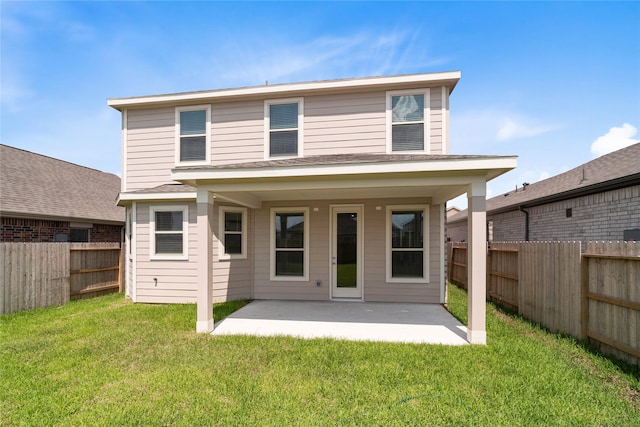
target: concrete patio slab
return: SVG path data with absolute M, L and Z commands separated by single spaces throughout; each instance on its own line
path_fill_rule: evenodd
M 466 328 L 439 304 L 419 304 L 328 301 L 324 302 L 267 300 L 258 300 L 250 303 L 215 325 L 212 335 L 290 336 L 304 338 L 331 338 L 353 340 L 458 345 L 468 344 Z

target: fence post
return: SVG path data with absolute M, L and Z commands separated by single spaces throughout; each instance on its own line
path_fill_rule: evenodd
M 587 295 L 589 290 L 589 258 L 585 257 L 580 253 L 580 262 L 581 266 L 580 270 L 581 284 L 581 291 L 580 296 L 581 300 L 580 309 L 581 335 L 579 339 L 586 340 L 588 336 L 589 308 L 589 303 Z
M 487 253 L 486 276 L 486 291 L 485 300 L 489 301 L 491 300 L 490 296 L 492 292 L 491 286 L 492 286 L 491 276 L 492 266 L 492 257 L 493 255 L 490 245 L 487 249 Z

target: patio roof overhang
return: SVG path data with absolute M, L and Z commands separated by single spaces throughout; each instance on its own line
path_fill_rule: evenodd
M 466 193 L 469 201 L 468 298 L 468 314 L 467 341 L 473 344 L 486 344 L 486 182 L 516 167 L 516 156 L 401 155 L 340 155 L 316 156 L 218 166 L 181 166 L 172 170 L 172 179 L 196 189 L 198 250 L 198 295 L 196 331 L 201 332 L 213 332 L 212 297 L 213 270 L 212 266 L 213 226 L 211 220 L 215 199 L 225 200 L 253 208 L 261 208 L 263 202 L 279 200 L 350 199 L 361 198 L 430 197 L 432 204 L 442 204 L 454 197 Z M 444 253 L 439 261 L 444 272 Z
M 221 166 L 183 166 L 172 169 L 172 179 L 197 188 L 199 194 L 213 192 L 217 199 L 230 201 L 252 208 L 260 208 L 264 201 L 318 199 L 429 197 L 434 204 L 440 204 L 467 192 L 470 184 L 483 188 L 486 182 L 514 168 L 516 164 L 516 156 L 406 155 L 334 155 L 255 162 Z

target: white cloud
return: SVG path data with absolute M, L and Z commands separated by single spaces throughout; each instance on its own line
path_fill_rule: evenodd
M 506 114 L 498 121 L 499 127 L 496 134 L 496 138 L 500 141 L 504 141 L 535 136 L 541 134 L 554 130 L 556 126 L 544 124 L 540 123 L 533 119 L 516 114 Z
M 279 42 L 272 39 L 249 43 L 241 39 L 230 42 L 216 58 L 212 58 L 210 67 L 220 71 L 212 73 L 230 84 L 260 84 L 267 80 L 273 83 L 308 80 L 348 77 L 357 77 L 363 75 L 384 75 L 423 69 L 447 63 L 451 59 L 432 55 L 430 46 L 416 42 L 418 31 L 397 31 L 379 35 L 367 30 L 361 30 L 346 34 L 320 37 L 309 40 Z M 234 64 L 233 70 L 229 71 L 229 62 Z
M 594 157 L 598 157 L 634 144 L 640 142 L 636 137 L 638 129 L 630 124 L 625 123 L 620 127 L 613 127 L 604 135 L 597 138 L 591 145 L 591 151 Z
M 497 109 L 484 109 L 480 110 L 470 110 L 459 113 L 453 112 L 451 122 L 456 125 L 451 127 L 452 139 L 452 147 L 465 150 L 469 147 L 488 146 L 489 144 L 533 137 L 559 129 L 559 125 L 551 123 L 546 123 L 538 119 L 516 112 L 510 112 Z

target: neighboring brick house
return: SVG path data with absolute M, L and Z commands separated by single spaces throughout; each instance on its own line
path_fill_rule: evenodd
M 566 172 L 533 184 L 527 185 L 487 200 L 487 238 L 492 241 L 605 241 L 640 240 L 640 142 L 600 157 Z M 467 241 L 467 211 L 463 211 L 447 220 L 447 239 L 453 241 Z
M 125 216 L 125 209 L 116 205 L 121 183 L 118 176 L 16 148 L 0 144 L 0 242 L 121 242 Z

